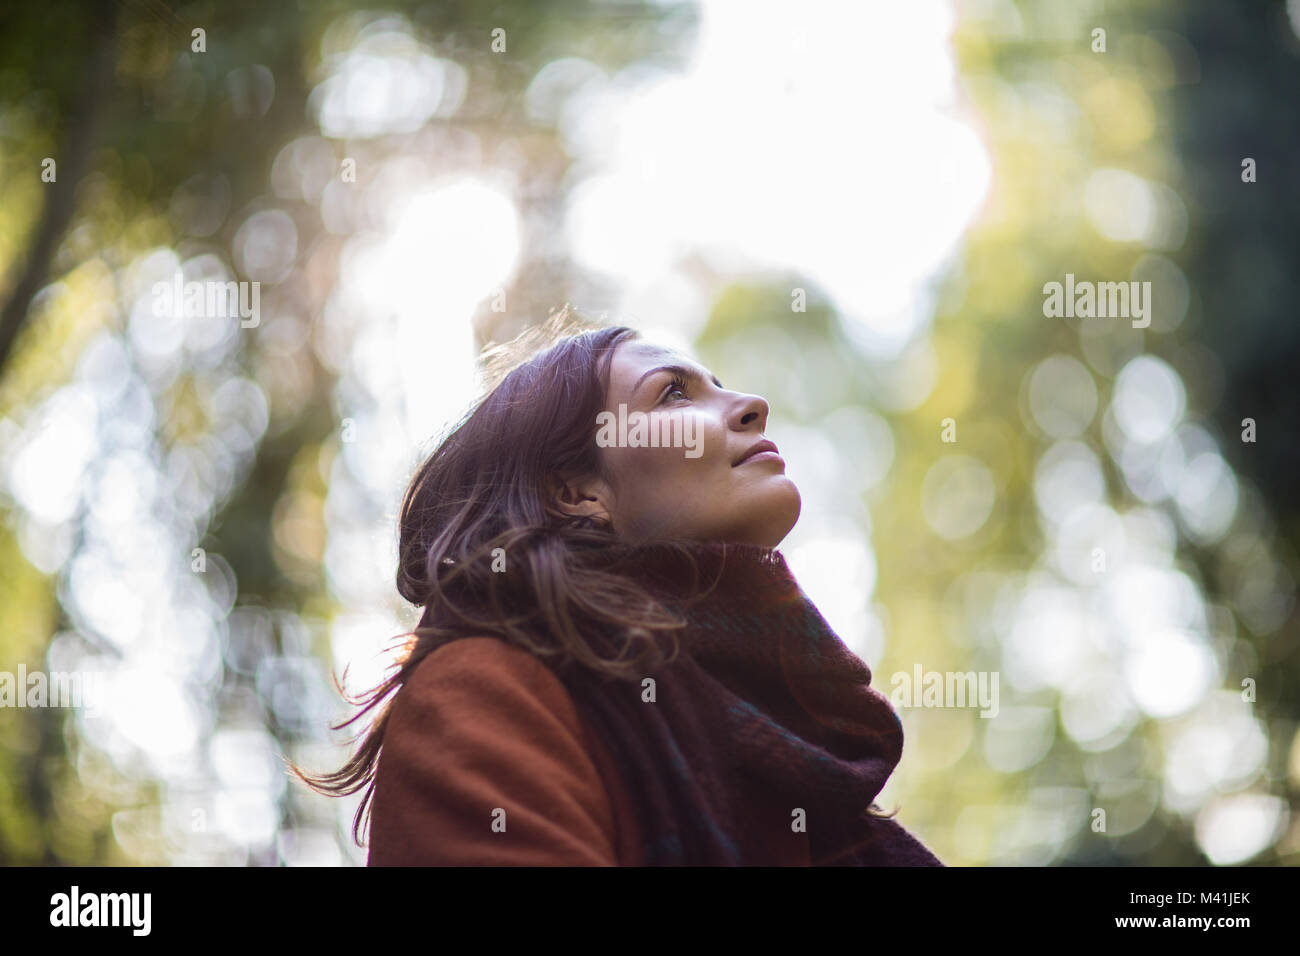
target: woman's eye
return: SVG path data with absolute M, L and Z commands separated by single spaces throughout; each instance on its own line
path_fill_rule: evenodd
M 685 390 L 685 383 L 674 382 L 667 390 L 665 393 L 664 398 L 666 400 L 670 399 L 674 393 L 679 393 L 683 398 L 687 397 Z

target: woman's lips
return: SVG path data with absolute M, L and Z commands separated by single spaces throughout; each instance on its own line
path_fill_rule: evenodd
M 750 456 L 740 462 L 741 465 L 750 463 L 767 461 L 778 462 L 784 465 L 785 463 L 781 456 L 774 451 L 766 450 Z
M 755 442 L 745 454 L 731 467 L 736 468 L 747 462 L 779 462 L 785 465 L 785 461 L 776 446 L 776 442 L 772 441 L 767 437 L 761 441 Z

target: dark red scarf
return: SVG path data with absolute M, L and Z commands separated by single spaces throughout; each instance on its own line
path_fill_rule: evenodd
M 932 853 L 895 821 L 866 813 L 900 760 L 903 744 L 902 724 L 884 695 L 870 687 L 871 669 L 845 646 L 799 587 L 779 551 L 751 546 L 710 543 L 688 546 L 694 569 L 676 546 L 652 545 L 604 551 L 585 558 L 637 580 L 686 619 L 688 626 L 680 635 L 683 654 L 654 673 L 657 701 L 643 702 L 641 682 L 604 680 L 572 667 L 557 671 L 589 725 L 603 737 L 637 806 L 648 865 L 761 865 L 762 850 L 745 824 L 746 797 L 760 793 L 786 798 L 789 806 L 805 808 L 813 865 L 944 866 Z M 590 636 L 595 649 L 607 658 L 618 654 L 618 638 L 597 631 Z M 708 596 L 690 603 L 704 589 Z

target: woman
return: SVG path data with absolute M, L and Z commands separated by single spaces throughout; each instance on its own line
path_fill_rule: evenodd
M 360 716 L 397 691 L 350 763 L 310 784 L 326 793 L 351 793 L 370 783 L 353 824 L 356 840 L 371 799 L 370 865 L 943 865 L 873 802 L 902 755 L 902 726 L 861 660 L 849 652 L 797 586 L 776 547 L 796 523 L 802 502 L 775 447 L 765 436 L 769 406 L 758 396 L 735 392 L 682 355 L 648 344 L 626 327 L 568 333 L 508 373 L 425 461 L 410 484 L 401 509 L 398 591 L 425 610 L 399 669 L 373 692 Z M 572 332 L 566 309 L 523 342 Z M 498 350 L 491 360 L 510 363 L 511 352 Z

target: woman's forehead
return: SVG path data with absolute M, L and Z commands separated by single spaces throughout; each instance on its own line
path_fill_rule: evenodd
M 679 351 L 656 343 L 637 340 L 620 344 L 615 355 L 615 362 L 623 367 L 624 371 L 630 374 L 653 365 L 673 364 L 698 368 L 704 371 L 700 365 L 690 357 Z

